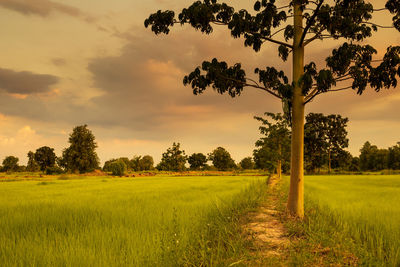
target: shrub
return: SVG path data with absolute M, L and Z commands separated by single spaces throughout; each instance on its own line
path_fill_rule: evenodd
M 45 170 L 46 175 L 53 175 L 60 174 L 64 173 L 63 169 L 59 168 L 61 167 L 55 166 L 51 166 L 53 167 L 47 167 Z
M 117 160 L 113 162 L 109 165 L 109 170 L 111 171 L 113 176 L 123 176 L 125 173 L 127 169 L 127 166 L 124 161 L 120 160 Z

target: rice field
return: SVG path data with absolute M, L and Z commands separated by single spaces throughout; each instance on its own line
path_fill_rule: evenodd
M 70 179 L 64 176 L 61 180 L 0 182 L 0 266 L 136 266 L 219 265 L 232 253 L 240 247 L 240 242 L 228 244 L 232 238 L 226 238 L 235 234 L 234 225 L 239 215 L 248 209 L 255 207 L 265 193 L 265 177 L 245 176 L 164 177 L 116 178 L 100 177 L 85 179 Z
M 362 250 L 359 264 L 367 266 L 400 266 L 400 175 L 350 175 L 346 176 L 306 176 L 305 183 L 306 204 L 309 209 L 317 209 L 318 214 L 309 219 L 314 221 L 310 230 L 330 227 L 339 232 L 343 232 L 353 239 L 356 245 Z

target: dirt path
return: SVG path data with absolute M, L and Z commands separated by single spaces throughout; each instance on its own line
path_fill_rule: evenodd
M 269 191 L 267 199 L 257 211 L 248 214 L 248 223 L 244 225 L 245 232 L 253 242 L 254 259 L 247 264 L 250 266 L 285 266 L 283 261 L 287 254 L 287 250 L 290 242 L 284 227 L 279 218 L 281 215 L 277 210 L 278 200 L 276 186 L 278 182 L 277 177 L 271 177 L 269 180 Z

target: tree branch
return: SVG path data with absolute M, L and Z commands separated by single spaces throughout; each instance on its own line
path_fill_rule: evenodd
M 301 47 L 303 44 L 305 38 L 309 29 L 313 24 L 320 8 L 321 8 L 322 4 L 323 4 L 324 0 L 320 0 L 320 1 L 317 6 L 312 16 L 308 22 L 304 30 L 300 40 L 299 46 Z

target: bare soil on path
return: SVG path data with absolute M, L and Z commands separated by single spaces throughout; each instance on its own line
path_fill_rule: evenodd
M 286 266 L 284 262 L 287 257 L 290 240 L 283 224 L 280 219 L 283 215 L 277 208 L 279 202 L 275 186 L 276 188 L 279 178 L 272 176 L 269 180 L 269 189 L 266 201 L 259 207 L 257 211 L 249 213 L 247 217 L 248 221 L 244 226 L 244 232 L 248 239 L 252 241 L 252 260 L 246 263 L 247 266 Z

